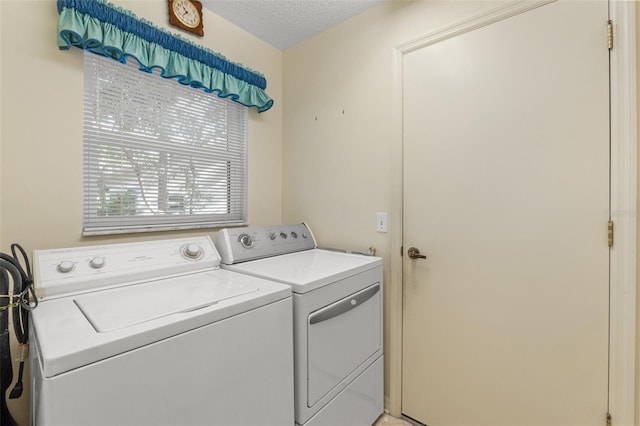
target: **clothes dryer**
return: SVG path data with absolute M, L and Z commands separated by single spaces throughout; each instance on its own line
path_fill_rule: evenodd
M 220 258 L 209 236 L 192 238 L 50 250 L 35 250 L 34 255 L 36 292 L 40 300 L 39 307 L 32 312 L 32 424 L 39 425 L 293 425 L 293 392 L 292 301 L 290 287 L 278 283 L 219 269 Z
M 293 292 L 295 367 L 295 417 L 297 425 L 313 426 L 322 425 L 340 426 L 373 424 L 383 410 L 383 287 L 382 258 L 316 248 L 315 238 L 306 224 L 222 229 L 216 237 L 216 245 L 222 257 L 222 267 L 228 270 L 285 284 L 291 287 Z

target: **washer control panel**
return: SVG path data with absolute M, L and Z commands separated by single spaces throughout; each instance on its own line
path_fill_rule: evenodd
M 219 231 L 215 240 L 215 244 L 221 256 L 222 263 L 231 264 L 316 248 L 316 241 L 308 226 L 304 223 L 297 224 L 236 228 L 226 228 Z
M 37 296 L 41 299 L 59 297 L 70 294 L 80 293 L 157 279 L 184 273 L 198 272 L 219 267 L 220 257 L 210 237 L 200 237 L 105 245 L 34 251 L 34 278 Z

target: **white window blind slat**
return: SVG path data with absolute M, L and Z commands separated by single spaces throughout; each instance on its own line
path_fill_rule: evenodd
M 85 85 L 84 114 L 84 168 L 83 233 L 87 235 L 205 227 L 246 223 L 247 201 L 247 145 L 246 141 L 247 109 L 237 103 L 195 90 L 138 70 L 134 60 L 126 65 L 86 52 L 84 58 Z

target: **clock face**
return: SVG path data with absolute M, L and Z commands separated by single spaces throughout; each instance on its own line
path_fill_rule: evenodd
M 197 8 L 190 0 L 174 0 L 172 4 L 172 8 L 176 18 L 186 26 L 190 28 L 196 28 L 200 23 L 201 18 Z

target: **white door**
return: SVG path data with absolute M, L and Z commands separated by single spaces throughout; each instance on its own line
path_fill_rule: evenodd
M 429 425 L 604 425 L 607 410 L 609 255 L 606 232 L 609 212 L 609 80 L 606 26 L 609 5 L 603 1 L 586 2 L 558 1 L 403 55 L 404 110 L 403 277 L 403 352 L 402 413 Z M 407 249 L 416 246 L 427 259 L 408 259 Z

